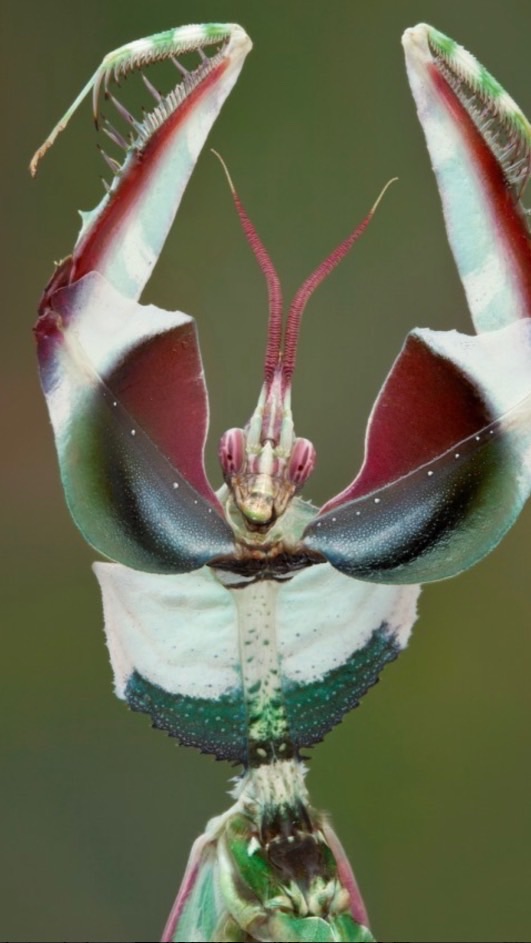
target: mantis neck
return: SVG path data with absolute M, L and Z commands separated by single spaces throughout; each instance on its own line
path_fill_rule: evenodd
M 237 608 L 241 671 L 247 717 L 248 768 L 242 780 L 240 796 L 259 828 L 260 840 L 264 846 L 283 854 L 286 842 L 290 842 L 290 852 L 307 842 L 314 829 L 309 810 L 308 796 L 304 781 L 305 769 L 297 755 L 290 737 L 288 718 L 281 683 L 281 674 L 277 640 L 276 618 L 279 584 L 271 580 L 260 580 L 234 592 Z
M 252 769 L 293 758 L 295 751 L 290 738 L 288 721 L 281 683 L 281 675 L 277 642 L 276 614 L 277 610 L 278 584 L 271 580 L 261 580 L 233 592 L 237 608 L 240 662 L 247 718 L 248 764 Z

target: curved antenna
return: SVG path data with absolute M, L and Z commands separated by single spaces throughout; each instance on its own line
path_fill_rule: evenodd
M 248 216 L 235 189 L 227 167 L 221 155 L 215 150 L 211 149 L 220 162 L 225 173 L 234 201 L 245 236 L 266 279 L 268 294 L 269 315 L 266 352 L 264 366 L 264 378 L 267 384 L 271 383 L 280 358 L 280 352 L 282 325 L 282 310 L 283 304 L 281 287 L 279 277 L 267 251 Z
M 389 180 L 383 188 L 373 206 L 365 218 L 349 236 L 338 246 L 329 255 L 309 276 L 298 290 L 291 304 L 288 315 L 285 334 L 285 341 L 282 362 L 282 373 L 284 381 L 289 383 L 293 374 L 295 363 L 297 346 L 302 316 L 307 303 L 312 294 L 319 285 L 333 270 L 340 263 L 352 246 L 363 233 L 370 222 L 379 204 L 390 185 L 398 179 L 396 177 Z

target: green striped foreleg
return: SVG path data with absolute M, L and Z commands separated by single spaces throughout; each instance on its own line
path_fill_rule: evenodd
M 132 72 L 152 63 L 174 58 L 182 54 L 217 44 L 233 41 L 246 44 L 250 48 L 250 41 L 242 29 L 236 24 L 209 23 L 184 26 L 171 29 L 127 43 L 107 54 L 93 75 L 82 89 L 74 101 L 33 156 L 30 165 L 30 171 L 34 176 L 41 159 L 70 121 L 71 117 L 88 94 L 92 92 L 93 115 L 97 124 L 99 92 L 102 84 L 107 97 L 110 79 L 116 82 L 126 77 Z M 156 93 L 159 103 L 163 97 Z M 145 83 L 151 88 L 150 83 Z

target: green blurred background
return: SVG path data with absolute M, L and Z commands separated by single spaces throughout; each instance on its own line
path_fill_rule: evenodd
M 48 421 L 37 382 L 31 331 L 38 296 L 56 260 L 69 252 L 78 229 L 77 207 L 90 209 L 101 196 L 100 167 L 88 102 L 31 181 L 27 169 L 28 159 L 107 51 L 129 40 L 188 21 L 241 21 L 256 45 L 209 140 L 227 160 L 244 201 L 279 268 L 288 297 L 323 256 L 360 220 L 389 176 L 399 175 L 365 238 L 311 302 L 305 317 L 294 395 L 297 432 L 315 440 L 320 461 L 307 494 L 319 503 L 349 482 L 360 463 L 366 419 L 375 395 L 408 330 L 416 325 L 469 330 L 464 296 L 447 247 L 438 197 L 405 75 L 399 38 L 404 28 L 426 19 L 466 45 L 488 66 L 527 112 L 531 112 L 529 52 L 530 0 L 390 2 L 261 2 L 80 0 L 10 1 L 3 8 L 3 137 L 4 303 L 8 342 L 3 344 L 4 462 L 3 633 L 0 939 L 14 941 L 156 941 L 177 889 L 191 843 L 209 817 L 225 808 L 229 767 L 177 746 L 114 698 L 103 636 L 98 589 L 89 567 L 94 555 L 82 542 L 64 508 Z M 378 939 L 398 941 L 531 941 L 531 729 L 529 560 L 531 515 L 528 510 L 498 550 L 474 570 L 454 581 L 426 588 L 412 646 L 364 703 L 312 753 L 309 784 L 315 805 L 329 809 L 362 885 Z M 258 394 L 265 329 L 265 288 L 240 231 L 223 176 L 215 159 L 205 150 L 146 298 L 197 315 L 212 404 L 210 475 L 219 481 L 213 456 L 223 429 L 246 421 Z

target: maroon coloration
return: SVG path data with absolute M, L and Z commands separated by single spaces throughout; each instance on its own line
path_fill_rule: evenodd
M 208 854 L 208 847 L 209 843 L 204 835 L 194 842 L 182 883 L 166 923 L 161 939 L 161 943 L 171 943 L 175 935 L 177 924 L 183 912 L 189 897 L 193 891 L 201 866 L 205 864 L 202 859 L 203 854 Z
M 367 227 L 373 215 L 373 209 L 352 233 L 338 246 L 329 255 L 304 282 L 297 292 L 290 307 L 286 326 L 283 355 L 283 374 L 285 385 L 289 387 L 294 370 L 297 346 L 302 316 L 307 302 L 314 291 L 342 260 L 355 242 L 363 233 Z
M 294 369 L 301 320 L 306 304 L 315 290 L 342 260 L 367 227 L 374 213 L 375 206 L 362 222 L 314 271 L 305 281 L 296 294 L 289 310 L 284 335 L 284 343 L 282 348 L 282 298 L 280 282 L 275 268 L 254 226 L 250 220 L 229 177 L 229 182 L 242 227 L 253 252 L 266 278 L 269 300 L 269 313 L 268 336 L 264 369 L 264 377 L 269 390 L 280 364 L 282 379 L 282 387 L 285 391 L 290 385 Z
M 323 514 L 355 498 L 366 495 L 393 482 L 444 453 L 460 441 L 476 433 L 493 419 L 474 384 L 463 375 L 457 366 L 450 361 L 433 353 L 419 337 L 410 334 L 378 397 L 369 421 L 364 462 L 361 471 L 348 488 L 327 502 L 320 510 Z
M 239 428 L 232 428 L 225 432 L 220 441 L 218 452 L 220 462 L 224 477 L 229 478 L 240 473 L 243 469 L 245 462 L 245 434 L 243 430 Z
M 157 129 L 144 147 L 138 151 L 129 166 L 127 174 L 120 179 L 112 198 L 107 204 L 94 225 L 89 227 L 85 235 L 80 241 L 74 251 L 71 280 L 75 281 L 90 271 L 101 270 L 101 264 L 109 250 L 116 251 L 112 244 L 116 238 L 117 229 L 122 225 L 126 217 L 135 213 L 135 203 L 138 195 L 148 183 L 148 179 L 156 179 L 158 174 L 159 160 L 176 129 L 196 106 L 199 99 L 206 94 L 211 86 L 217 83 L 227 66 L 228 62 L 220 62 L 185 99 L 168 119 Z
M 289 460 L 287 471 L 287 479 L 298 488 L 301 488 L 310 476 L 315 466 L 316 458 L 316 451 L 311 441 L 305 438 L 295 438 L 295 440 Z
M 434 64 L 430 64 L 430 76 L 439 94 L 452 116 L 452 120 L 461 131 L 471 152 L 473 161 L 485 188 L 487 202 L 491 209 L 492 222 L 498 231 L 499 236 L 506 244 L 502 252 L 510 257 L 516 272 L 527 312 L 527 316 L 531 317 L 531 237 L 528 231 L 522 207 L 513 194 L 504 176 L 502 168 L 466 110 L 447 81 Z
M 68 285 L 71 277 L 72 259 L 70 255 L 58 265 L 45 288 L 41 297 L 38 310 L 38 318 L 33 330 L 37 344 L 38 357 L 41 371 L 46 373 L 53 364 L 53 356 L 57 345 L 62 341 L 62 318 L 55 312 L 53 304 L 53 296 L 59 289 Z
M 275 370 L 279 362 L 282 327 L 282 312 L 283 304 L 281 287 L 279 277 L 267 251 L 247 214 L 235 189 L 231 186 L 234 201 L 244 233 L 259 265 L 265 275 L 268 292 L 269 316 L 267 342 L 264 369 L 264 378 L 267 384 L 271 384 Z
M 350 895 L 350 909 L 354 920 L 360 925 L 365 927 L 369 927 L 369 920 L 367 911 L 357 882 L 344 849 L 332 827 L 325 821 L 322 828 L 326 843 L 328 844 L 337 864 L 338 874 L 341 883 L 348 891 Z
M 203 453 L 208 423 L 208 403 L 195 325 L 189 322 L 142 342 L 125 356 L 109 377 L 103 378 L 112 393 L 175 468 L 204 498 L 221 511 L 219 503 L 206 477 L 203 461 Z

